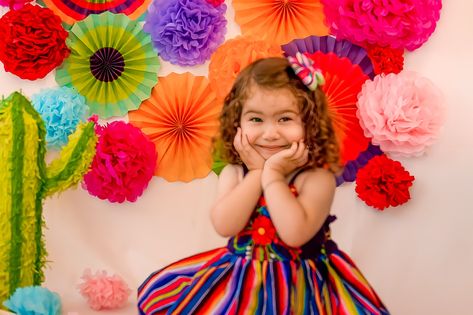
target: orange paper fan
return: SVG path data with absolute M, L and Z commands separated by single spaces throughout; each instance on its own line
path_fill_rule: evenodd
M 206 177 L 210 171 L 212 164 L 211 148 L 213 136 L 218 132 L 219 121 L 218 120 L 221 109 L 215 95 L 209 84 L 207 78 L 186 73 L 182 74 L 171 73 L 167 77 L 159 77 L 159 83 L 154 87 L 150 98 L 142 103 L 139 109 L 129 112 L 129 122 L 138 127 L 155 143 L 158 154 L 158 161 L 155 175 L 160 176 L 169 181 L 181 181 L 188 182 L 196 178 Z
M 357 64 L 352 64 L 348 58 L 344 57 L 339 57 L 332 52 L 325 54 L 319 51 L 307 55 L 314 61 L 315 66 L 321 69 L 325 79 L 325 84 L 321 87 L 327 97 L 329 111 L 341 151 L 341 159 L 344 165 L 348 161 L 356 159 L 360 153 L 366 150 L 369 143 L 369 139 L 365 137 L 356 114 L 357 110 L 357 97 L 364 82 L 369 78 Z
M 312 35 L 324 36 L 329 34 L 328 28 L 324 23 L 323 5 L 317 0 L 262 0 L 258 1 L 250 0 L 234 0 L 233 5 L 235 12 L 235 20 L 240 26 L 242 34 L 258 36 L 258 38 L 270 40 L 281 45 L 289 42 L 297 38 L 303 38 Z
M 209 66 L 209 79 L 212 87 L 221 101 L 230 91 L 235 79 L 241 70 L 251 63 L 259 59 L 270 57 L 282 57 L 283 53 L 279 45 L 251 37 L 241 36 L 228 40 L 222 45 L 212 54 Z

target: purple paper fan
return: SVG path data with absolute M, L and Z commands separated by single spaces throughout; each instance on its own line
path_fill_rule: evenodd
M 307 53 L 312 54 L 318 51 L 325 53 L 333 52 L 340 57 L 346 57 L 354 64 L 359 65 L 363 72 L 372 79 L 373 79 L 375 75 L 372 63 L 365 49 L 346 40 L 339 40 L 332 36 L 310 36 L 302 39 L 296 39 L 286 44 L 281 46 L 286 56 L 295 56 L 296 52 Z
M 376 156 L 383 154 L 383 153 L 379 147 L 374 145 L 370 143 L 367 149 L 359 154 L 356 160 L 348 161 L 344 167 L 343 173 L 336 177 L 336 185 L 339 186 L 345 182 L 351 182 L 355 181 L 358 170 L 363 167 L 367 164 L 369 160 Z

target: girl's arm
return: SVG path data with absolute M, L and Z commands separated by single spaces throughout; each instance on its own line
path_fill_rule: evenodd
M 264 193 L 269 213 L 277 231 L 282 240 L 288 245 L 294 247 L 300 247 L 312 238 L 322 226 L 329 213 L 333 199 L 336 186 L 335 180 L 332 173 L 324 169 L 308 170 L 299 175 L 295 182 L 296 188 L 299 194 L 297 198 L 291 192 L 284 178 L 276 173 L 267 177 Z
M 211 220 L 217 233 L 225 237 L 233 236 L 240 232 L 246 225 L 262 192 L 261 185 L 261 169 L 250 170 L 243 178 L 242 173 L 242 167 L 235 165 L 227 165 L 222 171 L 219 177 L 217 197 L 216 201 L 213 206 L 211 212 Z

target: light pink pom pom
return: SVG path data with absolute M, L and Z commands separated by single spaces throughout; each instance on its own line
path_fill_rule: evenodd
M 384 1 L 362 0 L 322 0 L 327 25 L 329 25 L 332 33 L 339 39 L 347 39 L 352 42 L 363 46 L 370 44 L 382 46 L 388 46 L 392 48 L 414 50 L 420 47 L 430 36 L 434 31 L 440 16 L 440 10 L 442 6 L 442 0 L 396 0 Z
M 375 77 L 373 81 L 366 81 L 358 97 L 358 108 L 357 115 L 360 120 L 360 124 L 364 130 L 365 136 L 372 137 L 372 143 L 381 147 L 382 151 L 400 156 L 418 156 L 423 154 L 426 148 L 433 143 L 444 120 L 444 109 L 443 98 L 440 92 L 429 79 L 420 77 L 417 73 L 410 71 L 403 71 L 398 74 L 379 75 Z
M 84 282 L 79 285 L 80 292 L 84 298 L 86 298 L 90 307 L 95 310 L 108 309 L 114 309 L 122 307 L 126 304 L 131 291 L 122 278 L 117 275 L 109 276 L 107 275 L 106 271 L 99 271 L 93 276 L 90 269 L 86 269 L 82 277 Z

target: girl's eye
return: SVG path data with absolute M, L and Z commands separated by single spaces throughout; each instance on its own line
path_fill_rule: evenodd
M 281 120 L 279 121 L 283 122 L 286 122 L 292 120 L 290 117 L 283 117 L 279 119 Z
M 250 118 L 250 121 L 253 122 L 262 122 L 262 119 L 261 119 L 257 117 L 254 117 Z

